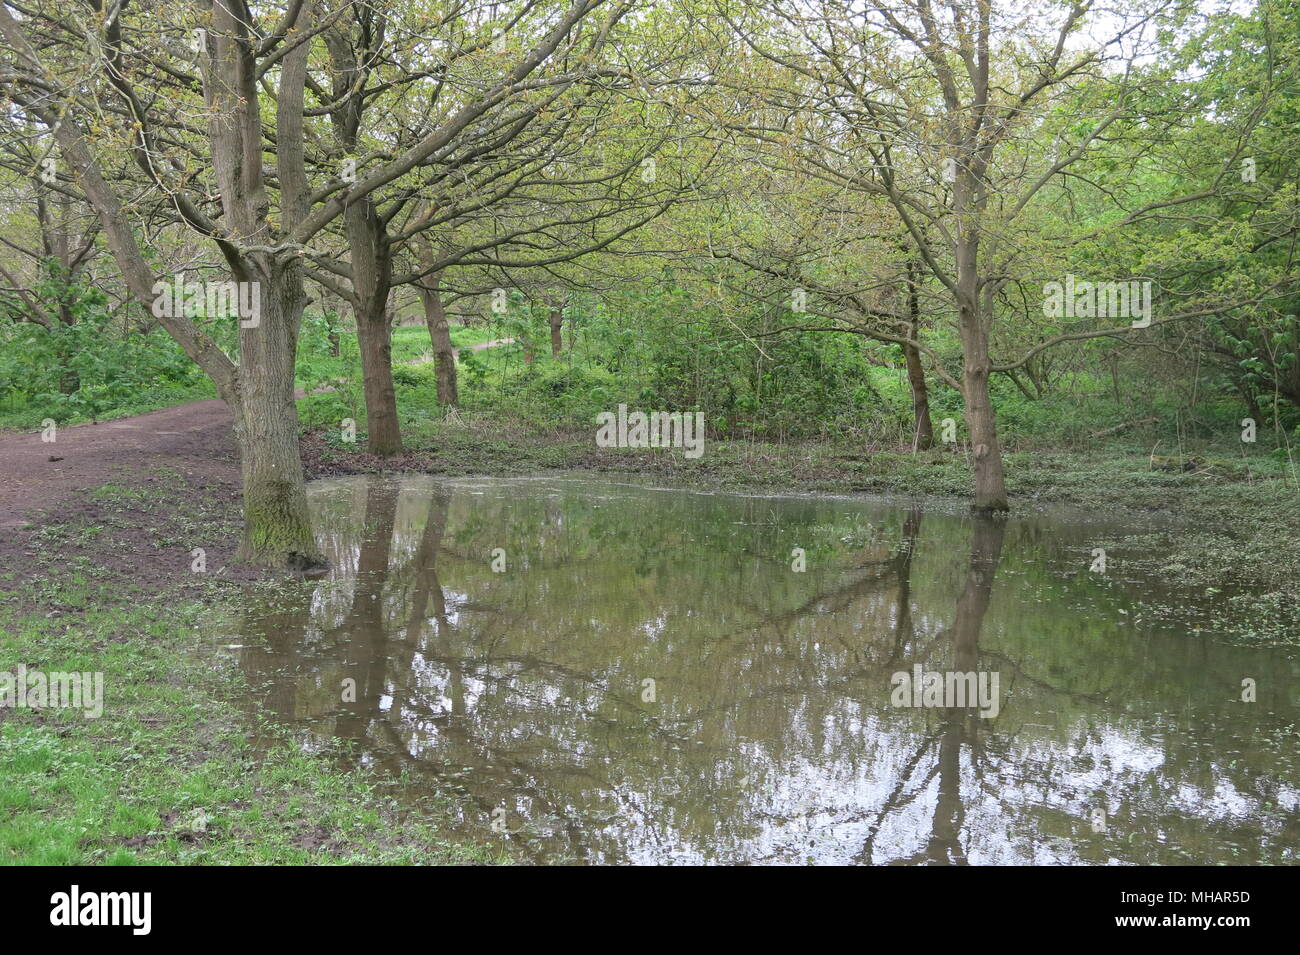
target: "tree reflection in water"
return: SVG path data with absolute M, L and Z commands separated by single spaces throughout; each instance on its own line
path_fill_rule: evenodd
M 1037 861 L 1211 861 L 1220 853 L 1277 861 L 1296 845 L 1294 753 L 1268 743 L 1285 737 L 1283 716 L 1223 704 L 1234 675 L 1278 666 L 1274 657 L 1199 640 L 1193 664 L 1185 635 L 1136 627 L 1112 609 L 1128 598 L 1074 571 L 1097 531 L 1042 519 L 978 519 L 860 500 L 692 495 L 582 481 L 449 482 L 375 477 L 324 484 L 312 491 L 332 575 L 294 600 L 248 608 L 243 666 L 271 712 L 354 744 L 351 757 L 387 773 L 410 771 L 439 794 L 463 789 L 466 828 L 478 832 L 502 808 L 517 852 L 540 861 L 822 861 L 913 864 Z M 1000 671 L 1003 711 L 992 720 L 971 709 L 923 710 L 890 706 L 890 676 L 920 663 L 928 670 Z M 1093 833 L 1089 813 L 1100 797 L 1117 823 L 1109 833 Z M 794 573 L 788 556 L 795 545 L 807 551 L 807 573 Z M 494 548 L 507 552 L 506 573 L 490 569 Z M 644 680 L 655 680 L 656 700 L 642 700 Z

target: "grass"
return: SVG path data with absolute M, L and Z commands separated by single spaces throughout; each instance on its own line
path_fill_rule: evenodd
M 392 338 L 393 362 L 398 363 L 431 358 L 433 353 L 429 331 L 424 324 L 396 326 L 393 330 Z M 477 325 L 469 327 L 452 324 L 450 331 L 453 347 L 462 348 L 490 341 L 505 336 L 504 332 L 489 325 Z
M 489 324 L 479 324 L 472 326 L 465 326 L 455 325 L 451 326 L 450 333 L 454 347 L 462 348 L 510 336 L 502 329 Z
M 338 770 L 323 753 L 306 753 L 282 728 L 252 722 L 236 701 L 243 691 L 229 661 L 211 660 L 213 651 L 196 633 L 200 604 L 178 608 L 135 607 L 90 611 L 71 619 L 9 618 L 0 629 L 0 653 L 8 663 L 21 659 L 46 671 L 104 672 L 106 713 L 95 721 L 74 710 L 10 710 L 0 725 L 0 861 L 9 864 L 67 865 L 157 863 L 223 864 L 388 863 L 484 862 L 487 852 L 448 842 L 434 820 L 451 809 L 429 797 L 415 806 L 363 772 Z
M 0 864 L 210 864 L 475 863 L 509 861 L 500 850 L 455 833 L 463 792 L 436 790 L 410 777 L 387 780 L 350 766 L 341 743 L 309 748 L 286 726 L 272 722 L 254 705 L 235 654 L 211 636 L 248 587 L 303 587 L 303 582 L 232 581 L 217 574 L 176 582 L 121 579 L 141 546 L 181 549 L 194 532 L 210 537 L 228 533 L 237 516 L 190 504 L 177 486 L 181 476 L 163 474 L 155 487 L 137 487 L 124 480 L 89 492 L 70 518 L 31 529 L 26 544 L 37 556 L 0 570 L 0 669 L 104 674 L 103 717 L 89 720 L 81 710 L 0 708 Z M 124 539 L 136 545 L 119 554 Z
M 432 346 L 429 332 L 423 324 L 416 326 L 400 326 L 393 329 L 392 340 L 393 361 L 396 363 L 412 361 L 432 356 Z

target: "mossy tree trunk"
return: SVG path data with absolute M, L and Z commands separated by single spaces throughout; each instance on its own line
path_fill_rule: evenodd
M 261 302 L 257 326 L 241 328 L 237 394 L 229 401 L 235 416 L 235 433 L 240 451 L 244 493 L 244 531 L 237 558 L 251 563 L 302 569 L 323 563 L 313 536 L 300 455 L 294 381 L 296 347 L 305 299 L 302 280 L 295 265 L 275 268 L 260 284 Z

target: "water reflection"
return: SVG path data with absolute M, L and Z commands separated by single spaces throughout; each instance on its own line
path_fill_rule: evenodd
M 545 861 L 965 863 L 1290 861 L 1296 845 L 1295 661 L 1275 652 L 1230 648 L 1169 625 L 1135 621 L 1135 602 L 1152 582 L 1097 579 L 1087 573 L 1089 547 L 1106 530 L 1040 518 L 1006 521 L 842 499 L 700 495 L 576 480 L 460 482 L 366 478 L 322 483 L 312 491 L 333 572 L 304 599 L 248 609 L 242 665 L 272 711 L 319 734 L 356 741 L 355 757 L 387 772 L 413 771 L 440 790 L 457 783 L 468 793 L 467 826 L 485 828 L 498 810 L 517 853 Z M 991 720 L 970 706 L 898 707 L 891 704 L 891 676 L 918 666 L 935 671 L 997 671 L 1001 712 Z M 1259 703 L 1238 703 L 1241 676 L 1259 679 Z M 803 550 L 806 571 L 793 571 L 795 547 Z

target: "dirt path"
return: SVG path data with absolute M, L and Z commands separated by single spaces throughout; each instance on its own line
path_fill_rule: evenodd
M 54 506 L 77 491 L 120 480 L 127 483 L 142 473 L 158 467 L 169 467 L 199 483 L 239 481 L 239 467 L 230 414 L 223 401 L 212 399 L 174 406 L 139 416 L 95 424 L 83 424 L 59 428 L 52 443 L 43 442 L 40 433 L 0 434 L 0 532 L 24 524 L 31 513 Z
M 58 428 L 54 443 L 43 442 L 40 433 L 0 433 L 0 532 L 27 523 L 33 513 L 55 506 L 75 492 L 112 482 L 135 483 L 155 468 L 171 468 L 190 479 L 195 486 L 212 482 L 238 483 L 240 475 L 230 413 L 222 401 L 213 399 L 178 405 L 137 416 L 95 424 L 82 424 Z M 472 352 L 512 343 L 514 339 L 506 338 L 468 346 Z

